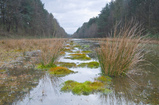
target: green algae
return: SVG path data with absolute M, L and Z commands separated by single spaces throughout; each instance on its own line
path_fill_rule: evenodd
M 76 73 L 74 71 L 67 69 L 69 68 L 63 67 L 55 67 L 50 69 L 49 68 L 49 73 L 53 75 L 58 76 L 60 77 L 65 76 L 72 73 Z
M 98 92 L 106 93 L 110 93 L 112 91 L 110 90 L 107 88 L 106 88 L 104 83 L 97 81 L 93 82 L 89 81 L 87 81 L 83 83 L 76 82 L 76 81 L 69 80 L 65 82 L 63 88 L 62 86 L 61 91 L 66 92 L 70 92 L 70 90 L 73 94 L 80 95 L 87 95 Z
M 74 63 L 62 62 L 58 62 L 57 64 L 63 67 L 68 67 L 69 68 L 76 67 L 76 64 Z
M 70 54 L 71 57 L 65 57 L 66 59 L 77 60 L 90 60 L 91 58 L 86 56 L 86 54 L 82 54 L 80 53 L 78 54 Z
M 83 67 L 94 68 L 98 68 L 99 67 L 99 63 L 94 61 L 92 62 L 86 63 L 82 63 L 77 66 L 79 67 Z
M 57 65 L 53 64 L 49 64 L 45 65 L 41 64 L 38 64 L 36 68 L 37 69 L 43 70 L 47 70 L 51 68 L 57 67 Z

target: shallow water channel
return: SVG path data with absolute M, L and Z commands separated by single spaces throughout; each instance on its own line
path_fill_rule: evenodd
M 135 70 L 130 71 L 130 72 L 128 77 L 124 77 L 112 78 L 112 82 L 109 88 L 111 92 L 107 94 L 101 93 L 103 92 L 98 92 L 87 95 L 78 95 L 74 94 L 71 92 L 62 92 L 61 89 L 63 85 L 64 82 L 68 80 L 73 80 L 79 82 L 91 81 L 93 82 L 95 78 L 99 77 L 101 73 L 101 69 L 100 67 L 96 68 L 78 67 L 73 67 L 68 69 L 75 71 L 76 73 L 70 74 L 63 77 L 58 77 L 50 75 L 47 71 L 40 79 L 38 85 L 29 92 L 23 96 L 24 97 L 20 100 L 16 100 L 12 105 L 137 105 L 153 104 L 154 105 L 159 104 L 159 72 L 156 68 L 144 66 L 137 71 Z M 95 53 L 95 48 L 99 46 L 100 45 L 96 42 L 86 40 L 75 39 L 71 40 L 73 41 L 81 46 L 85 47 L 85 50 L 92 50 L 92 53 L 86 55 L 92 58 L 90 59 L 92 60 L 75 60 L 67 59 L 68 56 L 69 58 L 69 54 L 72 54 L 77 51 L 81 51 L 84 49 L 77 48 L 79 47 L 73 49 L 73 52 L 66 52 L 66 54 L 60 57 L 58 61 L 61 62 L 68 62 L 77 64 L 89 62 L 94 61 L 98 61 L 98 60 Z

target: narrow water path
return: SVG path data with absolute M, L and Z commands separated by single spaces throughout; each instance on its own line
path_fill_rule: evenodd
M 71 80 L 76 81 L 82 83 L 86 81 L 95 81 L 95 78 L 100 77 L 101 73 L 100 67 L 96 68 L 80 67 L 76 66 L 78 67 L 70 67 L 69 69 L 74 71 L 78 73 L 76 73 L 70 74 L 63 77 L 59 77 L 51 75 L 47 72 L 46 72 L 45 76 L 41 79 L 40 80 L 38 86 L 36 87 L 27 94 L 25 95 L 23 100 L 17 100 L 17 102 L 14 102 L 13 105 L 142 105 L 154 103 L 158 102 L 156 96 L 157 98 L 158 94 L 154 92 L 158 92 L 158 88 L 153 88 L 155 89 L 141 87 L 136 84 L 128 78 L 127 77 L 121 78 L 115 78 L 111 81 L 113 82 L 110 88 L 112 92 L 105 94 L 101 92 L 98 92 L 87 95 L 80 95 L 74 94 L 70 91 L 71 92 L 62 92 L 61 89 L 63 86 L 64 82 Z M 77 47 L 75 47 L 70 51 L 66 51 L 64 55 L 59 58 L 58 62 L 73 63 L 77 65 L 81 64 L 82 63 L 86 63 L 94 61 L 98 61 L 98 60 L 94 54 L 94 47 L 99 45 L 95 42 L 88 41 L 82 40 L 77 40 L 75 39 L 70 41 L 66 44 L 66 49 L 70 49 L 70 45 L 73 40 L 74 45 L 75 44 L 77 43 Z M 92 59 L 85 60 L 71 59 L 71 54 L 76 54 L 83 51 L 84 50 L 91 50 L 89 49 L 93 50 L 91 54 L 85 54 L 88 55 L 86 56 L 91 58 Z M 152 100 L 147 98 L 149 97 L 147 96 L 151 96 L 151 93 L 153 93 L 152 96 Z M 137 82 L 142 80 L 143 81 L 145 79 L 141 79 L 141 75 Z M 135 78 L 138 77 L 137 75 Z
M 78 73 L 70 74 L 68 75 L 63 77 L 59 77 L 51 76 L 50 74 L 46 73 L 43 79 L 40 80 L 39 85 L 35 88 L 28 94 L 25 96 L 24 100 L 19 101 L 14 103 L 14 104 L 23 105 L 63 105 L 96 105 L 101 103 L 99 102 L 97 97 L 100 97 L 96 94 L 92 94 L 87 96 L 83 95 L 75 95 L 71 92 L 62 92 L 60 91 L 63 83 L 68 80 L 71 80 L 76 81 L 81 83 L 87 81 L 91 81 L 93 82 L 96 77 L 100 76 L 101 70 L 100 72 L 100 67 L 96 68 L 80 67 L 72 67 L 68 69 L 75 71 L 76 72 Z M 77 46 L 79 47 L 75 47 L 71 52 L 65 52 L 65 55 L 59 58 L 58 62 L 74 63 L 77 65 L 82 63 L 86 63 L 99 60 L 92 58 L 89 60 L 80 60 L 76 59 L 72 60 L 73 59 L 69 59 L 66 57 L 70 57 L 70 54 L 76 54 L 76 52 L 82 52 L 82 49 L 78 48 L 81 46 Z M 66 45 L 66 49 L 71 49 L 67 46 L 70 46 L 70 42 L 67 44 Z M 74 40 L 73 44 L 74 43 L 76 43 L 80 40 Z M 89 47 L 89 45 L 85 46 L 88 47 Z M 88 55 L 87 56 L 88 58 Z

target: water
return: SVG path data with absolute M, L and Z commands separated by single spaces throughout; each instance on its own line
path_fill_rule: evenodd
M 47 71 L 38 81 L 38 85 L 26 94 L 23 94 L 23 98 L 16 100 L 11 104 L 16 105 L 141 105 L 150 104 L 155 105 L 159 104 L 159 70 L 156 68 L 159 68 L 159 58 L 157 53 L 152 54 L 148 53 L 144 58 L 152 62 L 154 66 L 146 65 L 142 63 L 141 65 L 145 65 L 144 66 L 136 68 L 128 73 L 128 76 L 124 77 L 113 78 L 111 88 L 112 92 L 108 94 L 98 93 L 96 93 L 88 95 L 75 95 L 71 92 L 61 92 L 60 90 L 63 85 L 64 82 L 68 80 L 74 80 L 78 82 L 93 81 L 96 77 L 100 76 L 101 71 L 100 69 L 102 68 L 91 69 L 86 67 L 84 68 L 68 68 L 74 71 L 77 71 L 78 73 L 68 75 L 64 77 L 59 77 L 51 76 Z M 59 62 L 72 62 L 77 64 L 85 62 L 98 61 L 97 57 L 96 57 L 95 53 L 89 55 L 93 59 L 85 61 L 77 60 L 65 59 L 65 57 L 69 57 L 69 53 L 67 53 L 59 59 Z M 90 49 L 94 51 L 95 48 L 99 46 L 100 45 L 96 42 L 85 40 L 81 40 L 75 39 L 74 42 L 79 43 L 82 47 L 82 45 L 86 45 L 86 49 Z M 78 51 L 79 49 L 77 48 L 73 51 Z M 158 50 L 156 49 L 152 49 L 156 51 Z M 89 44 L 89 48 L 88 47 Z

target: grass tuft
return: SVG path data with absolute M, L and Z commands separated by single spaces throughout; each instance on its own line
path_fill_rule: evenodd
M 140 42 L 142 38 L 141 35 L 143 30 L 141 28 L 138 24 L 132 25 L 133 24 L 128 24 L 124 26 L 117 31 L 117 25 L 112 35 L 111 42 L 109 39 L 105 42 L 100 44 L 100 48 L 97 51 L 99 60 L 102 70 L 106 75 L 113 76 L 119 76 L 123 75 L 130 69 L 139 62 L 143 60 L 142 47 L 142 45 L 139 46 Z

